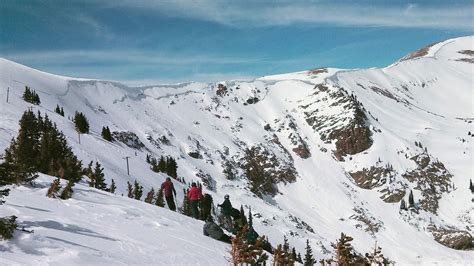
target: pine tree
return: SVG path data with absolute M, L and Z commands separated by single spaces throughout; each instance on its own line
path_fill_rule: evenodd
M 60 115 L 64 117 L 64 111 L 62 106 L 60 110 Z
M 409 201 L 408 199 L 409 204 L 409 208 L 414 208 L 415 206 L 414 198 L 412 190 L 410 190 L 409 197 Z
M 56 198 L 58 195 L 60 189 L 61 189 L 60 179 L 59 177 L 53 181 L 50 186 L 47 192 L 47 196 L 51 198 Z
M 474 193 L 474 187 L 472 181 L 472 179 L 470 179 L 470 183 L 469 187 L 472 193 Z
M 164 207 L 163 190 L 161 189 L 159 189 L 156 194 L 155 201 L 155 205 L 160 207 Z
M 243 207 L 243 205 L 241 205 L 240 210 L 240 222 L 242 226 L 248 224 L 247 220 Z
M 113 178 L 111 181 L 111 184 L 109 188 L 108 189 L 109 192 L 113 194 L 115 194 L 116 188 L 117 188 L 115 182 Z
M 341 237 L 336 241 L 336 244 L 332 244 L 335 250 L 336 256 L 335 260 L 338 266 L 339 265 L 348 265 L 363 264 L 365 261 L 365 259 L 357 255 L 357 254 L 354 250 L 350 242 L 354 239 L 353 238 L 344 234 L 345 233 L 341 233 Z
M 14 233 L 18 226 L 16 223 L 16 216 L 6 216 L 8 217 L 4 217 L 0 218 L 0 240 L 7 240 L 12 238 Z
M 174 158 L 170 157 L 167 157 L 166 164 L 166 173 L 171 177 L 175 179 L 177 178 L 177 164 Z
M 311 246 L 309 245 L 309 241 L 307 238 L 306 245 L 304 259 L 304 265 L 307 266 L 311 266 L 315 264 L 315 260 L 313 256 L 313 252 Z
M 79 131 L 77 132 L 85 134 L 89 133 L 89 124 L 88 120 L 85 115 L 81 112 L 77 112 L 76 110 L 74 120 L 76 131 Z
M 72 187 L 73 187 L 75 183 L 73 181 L 69 180 L 67 183 L 66 187 L 63 190 L 59 197 L 64 200 L 66 200 L 72 197 L 73 191 Z
M 295 247 L 292 248 L 291 256 L 293 260 L 293 261 L 298 262 L 297 257 L 297 255 Z
M 294 257 L 292 252 L 290 252 L 290 249 L 288 241 L 286 237 L 285 235 L 284 239 L 284 243 L 282 246 L 280 243 L 274 251 L 273 256 L 273 265 L 276 266 L 293 266 L 296 259 L 296 252 L 294 249 Z
M 375 242 L 375 244 L 374 248 L 370 254 L 368 253 L 365 254 L 365 256 L 370 266 L 371 265 L 389 265 L 389 260 L 386 258 L 384 256 L 381 251 L 381 247 L 379 247 L 377 246 L 377 242 Z
M 246 225 L 237 234 L 232 240 L 232 245 L 230 251 L 233 265 L 247 264 L 252 265 L 262 265 L 267 261 L 268 257 L 264 251 L 263 252 L 264 239 L 263 237 L 259 238 L 254 244 L 249 243 L 246 237 L 248 229 L 248 225 Z
M 58 104 L 55 109 L 55 112 L 60 115 L 61 115 L 61 110 Z
M 400 210 L 407 210 L 406 203 L 404 199 L 402 199 L 400 205 Z
M 16 220 L 17 216 L 8 216 L 6 217 L 0 217 L 0 240 L 4 239 L 5 240 L 10 239 L 13 235 L 13 234 L 17 227 Z M 2 188 L 4 185 L 11 184 L 11 180 L 7 179 L 8 169 L 7 171 L 5 163 L 1 163 L 3 164 L 0 164 L 0 205 L 4 205 L 5 201 L 3 198 L 8 196 L 9 195 L 10 189 L 4 189 Z
M 131 183 L 127 181 L 127 183 L 128 195 L 126 195 L 130 198 L 134 198 L 133 187 Z
M 157 165 L 157 172 L 165 172 L 166 174 L 167 170 L 167 165 L 166 161 L 163 156 L 161 156 L 159 161 Z M 156 164 L 156 158 L 155 160 L 155 166 Z
M 101 166 L 99 162 L 96 162 L 93 174 L 94 183 L 94 187 L 101 190 L 106 190 L 106 186 L 105 179 L 103 171 L 104 170 Z
M 37 105 L 39 105 L 41 101 L 40 100 L 39 96 L 36 92 L 35 90 L 31 90 L 28 86 L 25 86 L 25 90 L 23 94 L 23 99 L 27 102 Z
M 298 262 L 302 264 L 303 264 L 303 260 L 301 256 L 301 253 L 298 253 L 297 258 L 297 262 Z
M 190 205 L 188 197 L 188 193 L 189 189 L 184 189 L 183 187 L 183 191 L 184 195 L 182 206 L 181 209 L 181 213 L 188 216 L 192 216 L 191 209 L 190 210 Z
M 109 128 L 108 129 L 108 125 L 107 127 L 103 127 L 102 130 L 101 134 L 103 138 L 104 139 L 108 141 L 112 141 L 113 139 L 112 135 Z
M 155 192 L 153 186 L 150 191 L 147 194 L 144 201 L 147 203 L 152 204 L 153 204 L 153 200 L 155 195 Z
M 134 183 L 133 194 L 133 198 L 137 200 L 141 200 L 141 198 L 143 194 L 143 187 L 140 185 L 139 184 L 137 180 L 136 179 Z

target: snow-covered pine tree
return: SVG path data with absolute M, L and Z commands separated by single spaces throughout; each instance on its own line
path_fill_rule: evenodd
M 127 196 L 130 198 L 134 198 L 133 187 L 131 183 L 127 181 L 127 186 L 128 192 Z
M 415 206 L 414 198 L 412 190 L 410 190 L 409 197 L 408 201 L 409 205 L 408 207 L 410 208 L 414 208 Z
M 143 194 L 143 187 L 140 185 L 139 184 L 137 180 L 135 180 L 133 190 L 133 198 L 137 200 L 141 200 L 141 198 Z
M 472 181 L 472 179 L 470 179 L 470 183 L 469 187 L 472 193 L 474 193 L 474 187 Z
M 109 188 L 108 189 L 109 192 L 113 194 L 115 194 L 116 188 L 117 188 L 115 182 L 113 178 L 111 181 L 111 184 Z
M 62 192 L 61 193 L 59 197 L 64 200 L 66 200 L 72 197 L 73 191 L 72 187 L 73 187 L 75 183 L 73 181 L 69 180 L 66 185 Z
M 379 247 L 377 246 L 377 242 L 376 240 L 374 248 L 369 255 L 369 253 L 364 254 L 370 266 L 371 265 L 377 266 L 375 265 L 389 265 L 389 260 L 385 258 L 381 251 L 381 247 Z
M 150 191 L 147 194 L 144 201 L 147 203 L 152 204 L 153 204 L 153 200 L 155 195 L 155 192 L 153 186 Z
M 313 252 L 311 246 L 309 244 L 309 240 L 307 239 L 306 243 L 304 259 L 303 264 L 304 262 L 304 266 L 311 266 L 315 264 L 315 260 L 313 256 Z
M 60 178 L 58 177 L 52 182 L 47 192 L 47 196 L 51 198 L 55 198 L 58 197 L 59 190 L 61 189 Z

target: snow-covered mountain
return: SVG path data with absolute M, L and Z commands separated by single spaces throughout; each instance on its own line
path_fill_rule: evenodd
M 469 184 L 474 172 L 474 36 L 445 41 L 423 48 L 384 68 L 349 70 L 323 68 L 294 73 L 262 77 L 254 80 L 225 81 L 215 84 L 199 83 L 130 87 L 114 82 L 63 77 L 38 71 L 0 58 L 0 151 L 4 150 L 18 131 L 18 120 L 26 109 L 32 108 L 48 115 L 65 134 L 76 155 L 85 163 L 98 160 L 104 168 L 107 180 L 114 178 L 119 189 L 116 196 L 78 184 L 73 199 L 62 201 L 44 196 L 51 177 L 41 175 L 36 188 L 16 187 L 0 210 L 0 216 L 16 214 L 21 224 L 35 230 L 34 234 L 19 234 L 12 240 L 0 243 L 0 264 L 22 263 L 131 264 L 227 264 L 229 247 L 201 235 L 202 222 L 121 196 L 126 190 L 126 182 L 138 180 L 146 191 L 161 184 L 166 176 L 151 171 L 145 155 L 171 156 L 177 159 L 178 175 L 188 181 L 199 180 L 218 203 L 228 193 L 235 207 L 252 208 L 256 230 L 268 237 L 272 244 L 281 243 L 284 235 L 301 253 L 308 238 L 318 259 L 332 257 L 332 244 L 342 231 L 353 237 L 355 250 L 365 254 L 377 242 L 389 258 L 399 263 L 467 263 L 473 261 L 474 208 Z M 80 144 L 71 118 L 75 111 L 84 112 L 90 123 L 92 133 L 81 136 Z M 42 101 L 38 107 L 22 100 L 25 85 L 35 89 Z M 103 125 L 130 140 L 107 142 L 99 135 Z M 414 196 L 417 209 L 400 211 L 400 200 L 408 201 L 410 189 Z M 175 181 L 180 206 L 186 185 Z M 57 104 L 65 109 L 65 118 L 53 112 Z M 123 159 L 130 155 L 130 177 Z M 9 103 L 4 102 L 9 87 Z

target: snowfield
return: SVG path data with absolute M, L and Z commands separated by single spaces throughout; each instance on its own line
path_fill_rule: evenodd
M 274 246 L 288 237 L 290 245 L 303 254 L 305 243 L 309 238 L 316 259 L 329 258 L 334 254 L 331 245 L 343 232 L 354 237 L 353 246 L 364 255 L 377 242 L 384 254 L 398 264 L 451 265 L 469 265 L 474 261 L 474 250 L 455 250 L 435 241 L 432 228 L 452 228 L 474 236 L 474 206 L 471 200 L 474 196 L 469 189 L 469 180 L 474 178 L 474 138 L 468 132 L 474 133 L 474 57 L 469 51 L 474 51 L 474 36 L 446 40 L 430 47 L 423 56 L 397 62 L 387 67 L 362 70 L 323 69 L 263 77 L 248 81 L 224 81 L 218 84 L 196 83 L 151 86 L 134 88 L 114 82 L 63 77 L 38 71 L 0 58 L 0 155 L 18 133 L 20 116 L 29 108 L 46 113 L 65 135 L 74 152 L 85 166 L 92 160 L 102 164 L 107 182 L 114 178 L 118 187 L 116 195 L 90 188 L 84 183 L 75 185 L 73 198 L 65 201 L 44 196 L 53 177 L 40 174 L 35 186 L 15 186 L 0 209 L 0 216 L 16 215 L 20 225 L 35 233 L 16 232 L 12 240 L 0 242 L 0 264 L 124 265 L 135 264 L 193 265 L 229 265 L 229 246 L 202 236 L 203 222 L 126 197 L 127 182 L 139 181 L 146 194 L 153 186 L 156 190 L 167 176 L 153 172 L 145 160 L 146 155 L 175 157 L 178 164 L 178 175 L 189 181 L 208 182 L 203 191 L 213 196 L 214 204 L 221 203 L 225 194 L 229 194 L 234 207 L 253 208 L 255 230 L 267 236 Z M 268 152 L 262 157 L 278 166 L 264 171 L 295 169 L 295 181 L 275 181 L 273 195 L 255 193 L 243 167 L 251 158 L 246 157 L 246 150 L 257 146 Z M 99 134 L 104 125 L 117 132 L 133 132 L 144 146 L 136 149 L 118 141 L 106 142 Z M 72 120 L 75 111 L 83 112 L 90 122 L 91 134 L 81 135 L 80 145 Z M 21 100 L 25 85 L 35 89 L 42 101 L 38 107 Z M 409 190 L 413 191 L 419 213 L 399 210 L 401 197 L 407 202 Z M 177 202 L 181 207 L 185 185 L 173 180 L 178 193 Z M 223 173 L 227 162 L 237 178 L 229 181 Z M 382 172 L 382 177 L 369 178 L 365 175 L 371 167 Z M 65 118 L 53 112 L 57 104 L 65 109 Z M 429 158 L 429 164 L 420 166 L 416 158 Z M 123 159 L 130 156 L 130 177 Z M 7 88 L 10 88 L 9 103 L 5 103 Z

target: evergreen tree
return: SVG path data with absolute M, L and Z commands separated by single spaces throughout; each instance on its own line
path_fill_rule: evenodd
M 150 191 L 147 194 L 144 201 L 147 203 L 152 204 L 153 204 L 153 200 L 155 195 L 155 192 L 153 186 Z
M 409 201 L 408 199 L 409 204 L 409 208 L 414 208 L 415 206 L 414 197 L 411 189 L 409 195 Z
M 17 227 L 16 220 L 17 216 L 8 216 L 6 217 L 0 217 L 0 240 L 4 239 L 5 240 L 10 239 L 13 235 L 13 234 Z M 0 164 L 0 205 L 2 205 L 6 202 L 3 198 L 8 196 L 10 191 L 10 189 L 4 189 L 2 188 L 4 185 L 11 184 L 11 180 L 9 180 L 7 175 L 8 173 L 5 163 L 1 163 L 3 164 Z
M 298 263 L 303 264 L 303 260 L 301 256 L 301 253 L 298 253 L 297 258 L 297 262 L 300 262 Z
M 146 161 L 149 165 L 151 163 L 150 156 L 150 154 L 146 154 Z
M 406 203 L 404 199 L 402 199 L 400 205 L 400 210 L 407 210 Z
M 96 162 L 93 174 L 92 174 L 94 182 L 93 187 L 94 187 L 101 190 L 106 190 L 106 186 L 105 179 L 103 171 L 104 170 L 101 166 L 99 162 Z
M 73 181 L 69 180 L 66 185 L 66 186 L 63 190 L 59 197 L 64 200 L 66 200 L 72 197 L 73 191 L 72 187 L 73 187 L 75 183 Z
M 23 94 L 23 99 L 27 102 L 37 105 L 39 105 L 40 104 L 40 100 L 39 96 L 36 92 L 35 90 L 31 90 L 28 86 L 25 86 L 25 90 Z
M 367 260 L 369 265 L 389 265 L 390 263 L 388 259 L 384 257 L 384 256 L 381 251 L 381 247 L 379 247 L 377 246 L 377 242 L 375 242 L 375 244 L 374 248 L 369 255 L 369 253 L 364 254 Z
M 243 207 L 243 205 L 241 205 L 240 210 L 240 223 L 242 226 L 248 224 L 247 220 Z
M 60 190 L 61 188 L 60 179 L 59 177 L 53 181 L 50 186 L 47 192 L 47 196 L 51 198 L 55 198 L 57 197 Z
M 68 145 L 64 134 L 57 129 L 55 124 L 50 121 L 47 115 L 43 118 L 39 111 L 37 116 L 30 110 L 26 110 L 20 121 L 20 129 L 17 138 L 12 140 L 9 147 L 5 151 L 5 167 L 8 171 L 8 175 L 12 182 L 17 184 L 21 183 L 30 182 L 36 178 L 36 172 L 40 172 L 51 175 L 67 179 L 76 182 L 81 179 L 82 171 L 82 164 L 73 153 L 71 148 Z
M 9 147 L 5 151 L 4 159 L 5 167 L 8 171 L 7 175 L 15 184 L 28 183 L 32 182 L 37 176 L 37 159 L 40 152 L 39 145 L 40 135 L 38 131 L 38 120 L 31 110 L 24 111 L 25 112 L 20 120 L 20 129 L 17 138 L 12 140 Z
M 293 261 L 298 262 L 297 257 L 297 255 L 295 247 L 292 248 L 291 256 L 293 260 Z
M 472 193 L 474 193 L 474 187 L 472 181 L 472 179 L 470 179 L 470 183 L 469 187 Z
M 192 216 L 191 209 L 190 210 L 190 205 L 188 197 L 188 193 L 189 189 L 185 189 L 183 188 L 184 197 L 183 199 L 183 203 L 181 209 L 181 213 L 188 216 Z
M 55 109 L 55 112 L 60 115 L 61 115 L 61 110 L 58 104 Z
M 268 257 L 264 251 L 263 252 L 264 239 L 263 237 L 259 238 L 254 244 L 248 242 L 246 238 L 247 233 L 248 229 L 248 225 L 246 225 L 237 234 L 232 240 L 232 246 L 230 251 L 233 265 L 239 265 L 243 264 L 254 265 L 262 265 L 267 261 Z
M 127 181 L 127 183 L 128 195 L 126 195 L 130 198 L 134 198 L 133 187 L 131 183 Z
M 157 165 L 157 172 L 165 172 L 166 174 L 167 170 L 167 165 L 166 161 L 163 156 L 161 156 L 159 161 Z M 156 164 L 156 158 L 155 160 L 155 166 Z
M 112 135 L 109 128 L 108 129 L 108 125 L 107 127 L 103 127 L 102 130 L 101 134 L 103 138 L 104 139 L 108 141 L 112 141 L 113 139 Z
M 284 241 L 283 245 L 279 244 L 273 253 L 273 257 L 274 265 L 277 266 L 293 266 L 296 259 L 296 252 L 294 248 L 292 252 L 290 252 L 290 247 L 288 241 L 288 240 L 285 235 L 284 237 Z
M 143 194 L 143 187 L 140 185 L 139 184 L 137 180 L 136 179 L 134 183 L 133 194 L 133 198 L 137 200 L 141 200 L 141 198 Z
M 115 182 L 113 178 L 111 181 L 111 184 L 109 188 L 108 189 L 109 192 L 113 194 L 115 194 L 116 188 L 117 188 Z
M 155 201 L 155 205 L 160 207 L 164 207 L 163 190 L 161 189 L 159 189 L 156 194 Z
M 4 217 L 0 218 L 0 240 L 7 240 L 12 238 L 13 236 L 14 231 L 16 230 L 18 226 L 16 223 L 16 216 L 6 216 L 8 217 Z
M 60 110 L 60 115 L 64 117 L 64 111 L 62 106 Z
M 354 250 L 350 242 L 354 239 L 353 238 L 344 234 L 345 233 L 341 233 L 341 237 L 336 242 L 336 244 L 332 244 L 335 250 L 336 256 L 335 260 L 338 265 L 350 265 L 363 264 L 365 263 L 365 259 L 357 255 L 357 254 Z
M 167 157 L 166 166 L 166 173 L 171 177 L 175 179 L 177 178 L 177 164 L 174 158 L 170 157 Z
M 81 112 L 77 112 L 76 110 L 74 120 L 76 130 L 80 133 L 86 134 L 89 133 L 89 124 L 88 120 L 85 115 Z
M 306 245 L 304 259 L 304 266 L 311 266 L 315 264 L 315 260 L 313 256 L 313 252 L 312 249 L 309 244 L 309 240 L 307 238 Z

